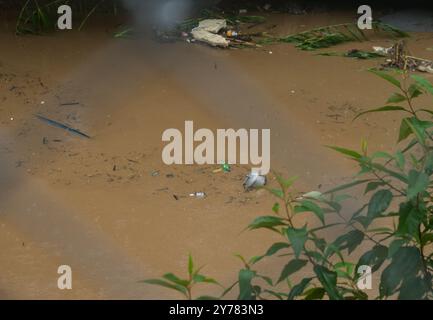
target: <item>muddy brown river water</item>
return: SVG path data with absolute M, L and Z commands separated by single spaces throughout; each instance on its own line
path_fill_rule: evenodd
M 50 35 L 17 37 L 6 27 L 0 33 L 0 298 L 73 299 L 83 298 L 134 299 L 178 298 L 176 293 L 138 283 L 141 279 L 158 276 L 166 272 L 185 273 L 188 253 L 192 254 L 199 264 L 206 264 L 205 272 L 228 286 L 236 277 L 236 271 L 240 264 L 233 254 L 256 255 L 266 249 L 274 238 L 267 232 L 241 232 L 253 218 L 271 211 L 273 199 L 263 191 L 244 192 L 241 181 L 250 168 L 236 165 L 230 173 L 214 173 L 215 166 L 184 165 L 166 166 L 161 161 L 161 133 L 168 128 L 183 128 L 184 120 L 192 120 L 198 128 L 271 128 L 271 167 L 287 176 L 299 176 L 298 191 L 324 190 L 353 176 L 357 169 L 352 163 L 324 147 L 329 144 L 359 149 L 361 138 L 367 138 L 371 150 L 392 150 L 398 129 L 398 116 L 372 115 L 352 123 L 353 116 L 362 109 L 380 106 L 392 92 L 392 88 L 366 71 L 381 62 L 377 60 L 360 61 L 338 57 L 326 57 L 298 50 L 291 45 L 273 45 L 262 49 L 222 50 L 185 43 L 160 44 L 146 38 L 126 40 L 115 39 L 102 28 L 96 27 L 80 33 L 74 31 Z M 285 34 L 314 26 L 347 21 L 346 13 L 305 16 L 273 15 L 269 23 L 278 25 L 272 32 Z M 432 59 L 433 33 L 414 33 L 408 43 L 414 55 Z M 83 139 L 39 121 L 33 114 L 39 114 L 68 123 L 89 134 L 92 139 Z M 73 272 L 73 290 L 57 290 L 57 267 L 63 264 L 71 265 Z M 331 50 L 370 49 L 372 45 L 390 46 L 392 40 L 375 38 L 370 41 L 341 45 Z M 261 268 L 272 275 L 280 264 L 271 259 L 262 263 Z M 194 191 L 206 191 L 207 199 L 197 199 L 187 196 Z M 217 294 L 220 289 L 209 286 L 202 289 L 208 294 Z

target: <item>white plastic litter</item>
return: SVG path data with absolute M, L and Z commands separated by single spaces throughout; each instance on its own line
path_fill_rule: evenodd
M 227 23 L 225 19 L 207 19 L 200 21 L 198 26 L 192 30 L 197 29 L 204 30 L 213 33 L 217 33 L 223 29 L 227 28 Z
M 216 47 L 224 47 L 224 48 L 229 46 L 229 42 L 223 36 L 209 32 L 205 30 L 194 28 L 191 32 L 192 35 L 195 40 L 203 42 Z
M 206 19 L 199 22 L 199 25 L 191 30 L 191 34 L 195 40 L 203 42 L 216 47 L 224 47 L 224 48 L 229 46 L 229 41 L 222 36 L 217 34 L 220 30 L 227 28 L 227 23 L 225 19 Z

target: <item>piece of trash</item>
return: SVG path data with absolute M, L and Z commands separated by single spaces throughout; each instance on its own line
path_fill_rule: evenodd
M 389 53 L 392 48 L 393 47 L 385 48 L 386 47 L 373 46 L 373 50 L 374 52 L 379 54 L 386 55 Z
M 191 197 L 200 198 L 204 198 L 206 197 L 206 193 L 204 192 L 195 192 L 188 195 Z
M 248 12 L 247 9 L 240 9 L 239 12 L 239 14 L 246 14 Z
M 45 104 L 45 101 L 41 101 L 40 103 L 41 105 Z
M 215 34 L 219 32 L 223 29 L 227 28 L 227 23 L 225 19 L 206 19 L 200 21 L 198 26 L 193 29 L 194 30 L 202 30 L 210 32 Z
M 273 52 L 271 51 L 267 52 L 270 54 L 273 54 Z
M 243 183 L 243 184 L 245 191 L 248 191 L 254 188 L 260 187 L 266 185 L 266 183 L 267 181 L 265 176 L 257 174 L 259 173 L 254 171 L 249 174 L 246 177 Z
M 59 105 L 64 106 L 69 106 L 78 105 L 81 103 L 77 102 L 65 102 L 67 103 L 62 103 Z
M 159 175 L 159 170 L 155 170 L 151 172 L 151 176 L 153 176 L 154 177 Z
M 373 51 L 373 52 L 356 49 L 352 49 L 344 53 L 334 52 L 324 52 L 318 53 L 318 55 L 325 56 L 340 56 L 344 57 L 355 58 L 363 60 L 368 59 L 372 59 L 387 56 L 384 54 L 380 52 L 385 52 L 386 48 L 385 50 Z M 383 49 L 385 48 L 380 48 Z
M 227 37 L 236 37 L 238 36 L 238 32 L 233 30 L 228 30 L 226 33 Z
M 206 19 L 199 22 L 199 25 L 191 30 L 191 34 L 195 40 L 203 42 L 216 47 L 229 47 L 229 41 L 222 36 L 217 33 L 223 29 L 227 28 L 227 23 L 225 19 Z
M 405 41 L 399 41 L 387 50 L 389 59 L 386 60 L 386 64 L 383 66 L 397 68 L 403 70 L 410 70 L 412 71 L 417 70 L 423 72 L 433 73 L 433 61 L 421 58 L 415 57 L 410 55 L 407 50 Z
M 88 135 L 80 131 L 80 130 L 69 127 L 69 126 L 59 122 L 45 117 L 41 115 L 36 114 L 35 116 L 42 121 L 43 121 L 51 125 L 65 130 L 83 137 L 90 139 L 91 137 Z
M 192 35 L 195 40 L 203 42 L 215 47 L 220 47 L 227 48 L 229 45 L 229 41 L 222 36 L 217 34 L 212 33 L 205 30 L 194 28 L 191 32 Z
M 228 163 L 224 163 L 221 165 L 221 169 L 225 172 L 229 172 L 231 171 L 231 167 Z

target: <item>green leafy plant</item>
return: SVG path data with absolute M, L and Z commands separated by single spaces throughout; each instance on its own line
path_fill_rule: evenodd
M 208 283 L 212 284 L 219 285 L 217 281 L 204 275 L 200 273 L 203 267 L 195 268 L 192 256 L 189 254 L 188 261 L 188 276 L 185 280 L 179 277 L 172 273 L 167 273 L 163 275 L 160 279 L 146 279 L 139 282 L 160 286 L 180 292 L 185 298 L 189 300 L 193 299 L 193 295 L 192 291 L 195 286 L 200 283 Z M 218 297 L 206 296 L 201 296 L 196 299 L 201 300 L 212 300 L 219 299 Z
M 260 44 L 268 44 L 274 42 L 280 42 L 293 43 L 298 48 L 302 50 L 315 50 L 321 48 L 327 48 L 339 44 L 347 42 L 369 40 L 365 32 L 357 27 L 355 23 L 345 23 L 343 24 L 339 24 L 316 28 L 295 34 L 282 37 L 269 37 L 261 40 Z M 387 24 L 379 22 L 373 22 L 373 31 L 376 33 L 384 33 L 396 38 L 409 36 L 404 32 L 399 30 Z
M 97 10 L 103 12 L 109 11 L 115 16 L 117 15 L 120 1 L 118 0 L 87 0 L 89 1 L 79 0 L 74 1 L 66 0 L 55 0 L 51 1 L 37 0 L 27 0 L 23 5 L 18 16 L 16 26 L 16 34 L 41 34 L 55 31 L 58 17 L 59 17 L 57 10 L 60 5 L 68 5 L 72 7 L 75 16 L 79 17 L 81 20 L 78 30 L 82 30 L 90 18 Z
M 324 192 L 313 191 L 305 194 L 298 193 L 292 188 L 296 178 L 285 179 L 274 173 L 277 186 L 264 188 L 277 199 L 270 214 L 258 217 L 248 225 L 247 230 L 265 229 L 276 234 L 281 238 L 262 254 L 248 259 L 238 255 L 244 265 L 238 273 L 238 280 L 227 288 L 219 298 L 233 290 L 238 289 L 238 299 L 330 299 L 334 300 L 349 299 L 386 299 L 390 298 L 405 299 L 433 299 L 433 249 L 433 132 L 432 109 L 415 107 L 416 98 L 426 94 L 433 95 L 433 85 L 425 78 L 403 72 L 401 80 L 389 73 L 372 69 L 371 73 L 390 83 L 398 91 L 391 95 L 384 106 L 361 112 L 354 120 L 364 115 L 382 112 L 398 112 L 403 115 L 397 140 L 397 152 L 376 151 L 370 154 L 367 142 L 363 140 L 359 151 L 336 146 L 327 147 L 356 162 L 360 169 L 352 181 Z M 361 266 L 369 266 L 380 278 L 377 292 L 367 293 L 358 285 L 365 275 L 358 272 Z M 281 260 L 281 271 L 276 278 L 264 275 L 257 271 L 260 261 L 273 257 Z M 355 209 L 345 205 L 345 201 L 353 196 L 341 192 L 356 187 L 365 190 Z M 340 234 L 335 239 L 331 234 Z

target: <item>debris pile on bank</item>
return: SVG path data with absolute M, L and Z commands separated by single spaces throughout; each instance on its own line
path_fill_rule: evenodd
M 388 67 L 395 68 L 403 70 L 418 71 L 424 72 L 433 73 L 433 61 L 417 57 L 410 55 L 407 49 L 405 41 L 399 41 L 391 47 L 387 48 L 379 47 L 373 47 L 374 51 L 379 53 L 384 54 L 388 57 L 382 67 Z

